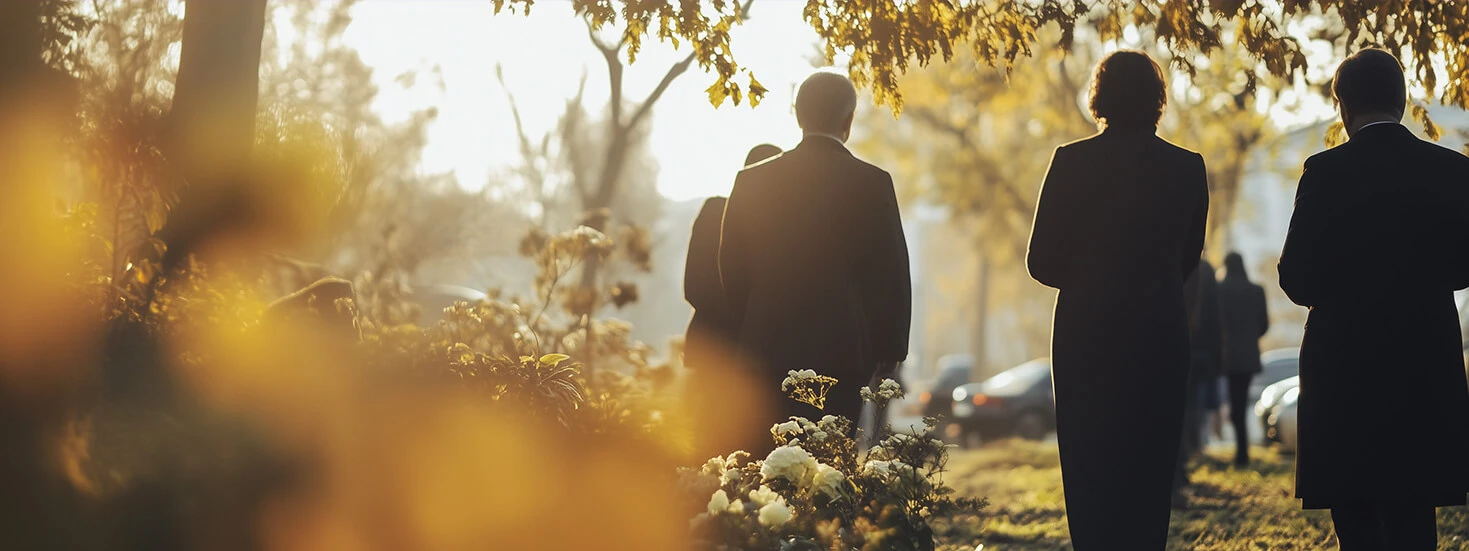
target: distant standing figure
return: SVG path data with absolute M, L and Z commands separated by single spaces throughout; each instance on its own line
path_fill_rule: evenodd
M 701 418 L 715 419 L 741 409 L 729 407 L 728 400 L 736 400 L 740 397 L 720 393 L 745 378 L 748 385 L 749 373 L 730 372 L 746 369 L 736 349 L 740 322 L 730 312 L 720 279 L 718 261 L 721 229 L 727 198 L 716 196 L 706 200 L 693 223 L 684 273 L 684 296 L 694 311 L 685 334 L 684 364 L 692 370 L 690 391 L 701 394 L 689 400 L 690 406 L 702 410 L 695 413 Z M 743 433 L 750 432 L 699 450 L 700 454 L 727 451 L 722 445 L 736 445 L 743 449 L 771 440 L 766 426 L 748 426 L 735 422 L 725 428 Z M 781 148 L 770 144 L 760 144 L 751 149 L 745 157 L 744 166 L 752 165 L 781 154 Z M 780 397 L 752 388 L 754 396 L 765 396 L 770 404 Z M 701 427 L 700 436 L 727 437 L 731 435 L 705 434 L 718 431 L 710 427 Z M 749 408 L 745 411 L 769 408 L 769 403 L 743 404 Z
M 1096 69 L 1090 96 L 1091 113 L 1106 125 L 1100 134 L 1056 149 L 1041 192 L 1027 260 L 1030 273 L 1038 282 L 1059 290 L 1055 312 L 1052 353 L 1057 429 L 1067 514 L 1073 546 L 1078 551 L 1165 549 L 1173 472 L 1179 452 L 1190 349 L 1183 283 L 1199 267 L 1209 203 L 1204 160 L 1196 153 L 1175 146 L 1154 135 L 1167 98 L 1162 73 L 1154 61 L 1138 51 L 1119 51 L 1107 56 Z
M 1248 414 L 1249 408 L 1249 390 L 1253 378 L 1262 371 L 1259 341 L 1269 330 L 1270 322 L 1264 289 L 1250 281 L 1241 254 L 1231 253 L 1225 257 L 1225 276 L 1219 290 L 1223 335 L 1223 371 L 1227 379 L 1230 419 L 1235 434 L 1236 452 L 1234 459 L 1235 466 L 1243 467 L 1249 464 Z
M 1469 396 L 1454 292 L 1469 287 L 1469 158 L 1420 139 L 1400 124 L 1407 102 L 1405 77 L 1399 61 L 1385 50 L 1365 49 L 1344 60 L 1335 73 L 1332 89 L 1349 141 L 1307 159 L 1297 192 L 1295 208 L 1279 263 L 1280 286 L 1294 303 L 1311 308 L 1301 348 L 1296 495 L 1307 509 L 1330 508 L 1342 551 L 1375 550 L 1412 551 L 1437 549 L 1435 506 L 1465 505 L 1469 484 Z M 1391 442 L 1364 441 L 1364 436 L 1393 434 Z
M 750 357 L 772 389 L 778 390 L 788 371 L 810 369 L 840 381 L 827 394 L 824 411 L 789 400 L 769 413 L 771 425 L 793 415 L 819 418 L 824 414 L 846 416 L 856 423 L 863 404 L 858 391 L 876 375 L 890 374 L 907 355 L 911 312 L 911 289 L 908 253 L 892 180 L 888 173 L 855 157 L 843 144 L 849 135 L 857 100 L 855 88 L 845 76 L 820 71 L 804 81 L 797 92 L 795 111 L 804 137 L 797 147 L 775 158 L 744 169 L 736 179 L 725 213 L 719 263 L 730 312 L 740 321 L 738 348 Z

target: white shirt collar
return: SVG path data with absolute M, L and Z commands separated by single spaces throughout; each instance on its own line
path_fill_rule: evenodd
M 830 134 L 819 132 L 806 132 L 803 137 L 817 136 L 832 140 L 838 144 L 845 148 L 845 144 L 844 140 L 837 136 Z
M 1369 127 L 1376 125 L 1387 124 L 1391 124 L 1398 125 L 1401 123 L 1394 121 L 1389 121 L 1386 120 L 1382 121 L 1377 121 L 1365 124 L 1358 128 L 1357 131 L 1358 132 Z

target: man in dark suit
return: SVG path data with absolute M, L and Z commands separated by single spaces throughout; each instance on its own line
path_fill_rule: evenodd
M 824 411 L 788 400 L 769 417 L 773 424 L 793 415 L 819 418 L 824 414 L 846 416 L 856 422 L 862 406 L 859 390 L 876 376 L 888 376 L 907 355 L 911 309 L 911 286 L 907 249 L 891 177 L 884 171 L 858 159 L 845 147 L 858 97 L 849 79 L 835 73 L 817 72 L 800 85 L 794 108 L 804 137 L 797 147 L 773 159 L 744 168 L 737 177 L 726 207 L 720 253 L 720 270 L 731 313 L 740 323 L 738 345 L 764 375 L 773 392 L 778 390 L 788 371 L 810 369 L 840 381 L 827 393 Z
M 1405 77 L 1398 61 L 1386 51 L 1370 49 L 1351 55 L 1337 70 L 1332 87 L 1349 140 L 1306 161 L 1279 267 L 1281 287 L 1293 302 L 1311 308 L 1300 356 L 1299 438 L 1296 493 L 1307 509 L 1330 508 L 1342 551 L 1375 550 L 1413 551 L 1436 549 L 1435 506 L 1464 505 L 1469 487 L 1469 397 L 1454 292 L 1469 286 L 1469 158 L 1417 138 L 1399 122 L 1406 107 Z
M 1230 419 L 1235 434 L 1236 448 L 1234 463 L 1237 468 L 1247 466 L 1249 459 L 1249 446 L 1247 425 L 1249 404 L 1249 390 L 1253 377 L 1262 371 L 1259 340 L 1269 330 L 1270 322 L 1263 288 L 1250 281 L 1241 254 L 1231 252 L 1225 259 L 1225 276 L 1219 287 L 1222 335 L 1223 339 L 1222 371 L 1227 379 Z

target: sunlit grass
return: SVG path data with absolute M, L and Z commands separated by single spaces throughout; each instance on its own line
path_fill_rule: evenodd
M 1267 550 L 1337 550 L 1328 512 L 1303 510 L 1293 496 L 1293 459 L 1271 450 L 1257 449 L 1250 469 L 1233 470 L 1224 452 L 1213 453 L 1195 462 L 1191 472 L 1193 483 L 1187 510 L 1172 513 L 1168 550 L 1226 551 Z M 967 542 L 983 542 L 985 551 L 1054 551 L 1071 549 L 1066 526 L 1059 461 L 1054 444 L 1007 441 L 994 443 L 979 451 L 954 453 L 947 480 L 963 494 L 988 497 L 991 504 L 981 516 L 960 518 L 934 527 L 945 549 L 974 549 Z M 1439 509 L 1440 551 L 1461 551 L 1469 548 L 1469 508 L 1457 507 Z

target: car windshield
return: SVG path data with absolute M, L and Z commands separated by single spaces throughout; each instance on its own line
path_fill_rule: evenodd
M 1048 361 L 1042 360 L 1036 360 L 1016 367 L 996 375 L 985 381 L 981 385 L 980 391 L 987 394 L 1016 394 L 1026 391 L 1045 380 L 1050 371 L 1050 365 Z
M 1298 358 L 1288 358 L 1286 359 L 1280 359 L 1266 363 L 1263 367 L 1263 371 L 1259 378 L 1260 382 L 1267 385 L 1298 375 Z

